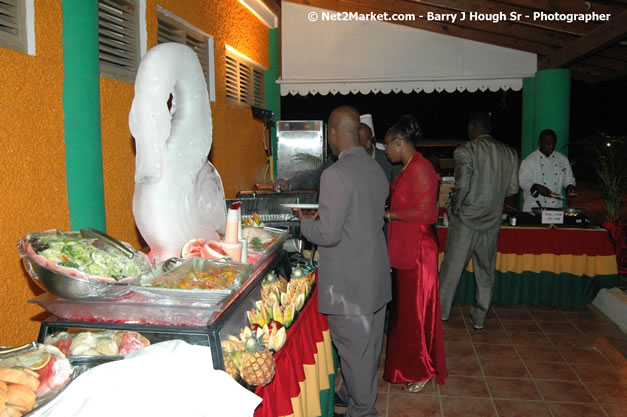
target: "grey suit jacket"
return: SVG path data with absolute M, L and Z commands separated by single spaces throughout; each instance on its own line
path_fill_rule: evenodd
M 388 181 L 388 184 L 392 182 L 401 170 L 403 166 L 402 164 L 392 164 L 387 158 L 385 152 L 375 147 L 374 159 L 377 161 L 383 170 Z
M 319 311 L 326 314 L 351 315 L 370 314 L 375 312 L 391 300 L 391 289 L 390 266 L 383 233 L 384 211 L 385 202 L 388 194 L 388 184 L 382 169 L 366 152 L 361 146 L 355 146 L 344 151 L 338 161 L 324 171 L 322 175 L 319 199 L 319 219 L 305 219 L 301 220 L 301 233 L 311 242 L 319 245 L 319 273 L 318 277 Z
M 503 206 L 505 197 L 518 192 L 518 157 L 515 150 L 499 141 L 488 135 L 482 135 L 460 146 L 453 152 L 456 165 L 455 172 L 455 183 L 449 203 L 449 216 L 458 216 L 465 225 L 474 230 L 483 231 L 496 230 L 500 228 Z

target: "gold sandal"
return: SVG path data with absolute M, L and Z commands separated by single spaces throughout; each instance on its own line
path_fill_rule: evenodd
M 428 379 L 420 382 L 416 382 L 408 383 L 402 389 L 411 393 L 417 393 L 423 390 L 426 386 L 431 380 L 432 379 Z

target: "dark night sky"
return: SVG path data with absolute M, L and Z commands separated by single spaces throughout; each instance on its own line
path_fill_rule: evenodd
M 467 115 L 476 108 L 483 108 L 492 112 L 495 125 L 493 131 L 494 136 L 520 150 L 522 107 L 522 91 L 501 91 L 497 92 L 412 93 L 408 94 L 372 94 L 286 96 L 281 99 L 281 119 L 286 120 L 327 120 L 329 114 L 335 107 L 345 104 L 352 105 L 361 113 L 372 113 L 378 140 L 382 140 L 386 130 L 392 124 L 403 114 L 412 114 L 422 121 L 425 139 L 463 139 L 467 138 L 466 127 Z M 597 130 L 613 135 L 627 136 L 627 76 L 613 82 L 596 85 L 573 81 L 571 87 L 570 144 L 583 141 Z M 571 151 L 570 158 L 576 158 Z

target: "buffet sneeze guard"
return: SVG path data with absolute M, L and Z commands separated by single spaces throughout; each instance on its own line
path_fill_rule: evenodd
M 323 121 L 317 120 L 311 121 L 277 121 L 277 178 L 291 178 L 300 173 L 320 167 L 327 160 L 327 146 L 326 127 Z

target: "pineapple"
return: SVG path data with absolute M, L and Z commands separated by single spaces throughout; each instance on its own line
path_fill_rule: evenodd
M 271 351 L 268 349 L 266 344 L 262 342 L 263 332 L 258 337 L 254 331 L 251 336 L 245 340 L 244 345 L 245 349 L 242 353 L 241 361 L 240 374 L 243 380 L 249 384 L 255 386 L 263 386 L 272 381 L 275 371 L 275 363 Z
M 273 271 L 265 277 L 262 283 L 262 290 L 261 288 L 262 298 L 263 302 L 267 305 L 272 305 L 280 299 L 280 294 L 286 291 L 287 287 L 287 282 L 284 278 L 279 276 Z
M 223 359 L 225 372 L 231 376 L 235 381 L 239 375 L 239 370 L 243 346 L 239 343 L 241 341 L 233 336 L 229 336 L 227 340 L 222 341 Z
M 300 267 L 295 267 L 297 268 L 293 268 L 289 283 L 293 286 L 298 288 L 297 293 L 302 293 L 306 298 L 309 293 L 311 289 L 311 282 L 310 277 L 306 270 Z M 297 294 L 293 294 L 295 295 L 288 297 L 293 300 Z
M 239 371 L 237 366 L 233 358 L 234 354 L 223 354 L 223 358 L 224 362 L 225 372 L 229 375 L 234 379 L 237 380 L 237 379 L 239 375 Z M 241 356 L 241 352 L 237 352 L 240 353 Z

